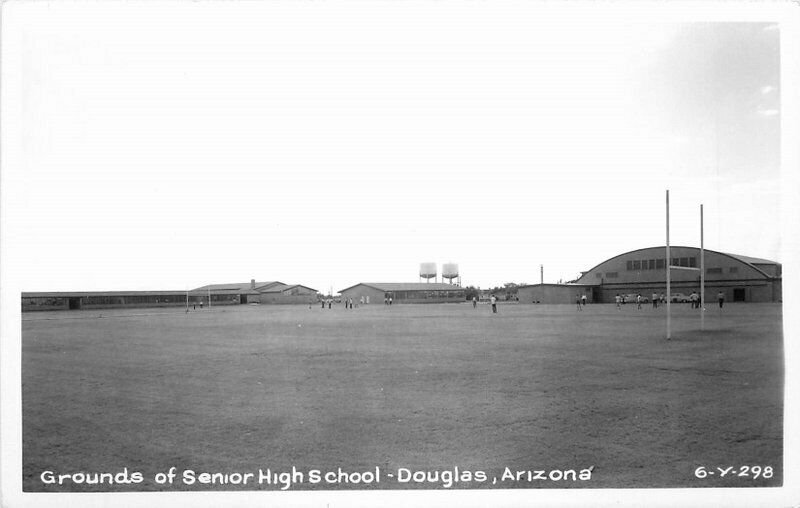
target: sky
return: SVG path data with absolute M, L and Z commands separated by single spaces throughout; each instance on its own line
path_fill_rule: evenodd
M 488 287 L 508 282 L 537 283 L 542 265 L 545 283 L 571 279 L 608 258 L 626 251 L 665 244 L 665 190 L 670 189 L 672 245 L 700 246 L 699 207 L 704 204 L 705 248 L 784 262 L 781 235 L 782 202 L 780 25 L 772 21 L 696 22 L 654 15 L 606 16 L 587 10 L 562 16 L 551 4 L 455 2 L 275 2 L 40 2 L 5 4 L 3 19 L 3 91 L 2 232 L 8 259 L 23 259 L 13 272 L 23 291 L 188 289 L 211 283 L 278 280 L 335 292 L 359 282 L 417 282 L 420 262 L 458 263 L 463 285 Z

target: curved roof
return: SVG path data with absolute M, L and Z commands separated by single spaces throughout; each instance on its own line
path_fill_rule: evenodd
M 769 264 L 780 265 L 780 263 L 763 259 L 755 258 L 739 255 L 730 254 L 710 249 L 703 250 L 719 255 L 728 257 L 745 264 L 767 277 L 772 277 L 754 264 Z M 666 249 L 665 245 L 637 249 L 622 253 L 607 259 L 587 270 L 578 280 L 586 276 L 600 266 L 614 259 L 629 255 L 636 252 L 645 251 L 655 249 Z M 669 248 L 678 248 L 693 249 L 699 251 L 700 247 L 681 246 L 673 245 Z

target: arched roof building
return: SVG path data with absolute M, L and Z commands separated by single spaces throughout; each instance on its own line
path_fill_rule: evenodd
M 665 246 L 657 246 L 630 251 L 603 261 L 581 275 L 574 285 L 563 285 L 563 297 L 559 294 L 556 298 L 566 303 L 573 303 L 576 291 L 585 292 L 590 302 L 613 302 L 616 294 L 641 294 L 649 299 L 653 293 L 666 293 L 666 265 L 684 268 L 671 270 L 671 292 L 686 294 L 700 290 L 700 249 L 695 247 L 670 246 L 671 263 L 667 263 Z M 704 249 L 705 277 L 705 300 L 714 300 L 720 290 L 724 295 L 726 301 L 762 302 L 777 302 L 782 301 L 781 264 L 774 261 Z M 525 292 L 520 297 L 520 301 L 536 300 L 537 286 L 526 286 L 526 291 L 533 291 L 530 298 Z M 557 303 L 548 298 L 544 298 L 543 303 Z M 549 293 L 559 293 L 549 285 Z

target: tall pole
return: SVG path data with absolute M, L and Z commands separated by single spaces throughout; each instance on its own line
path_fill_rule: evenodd
M 700 246 L 701 244 L 700 253 L 700 296 L 701 330 L 704 330 L 705 300 L 704 296 L 705 294 L 705 279 L 704 256 L 704 230 L 703 207 L 703 203 L 700 206 Z
M 543 264 L 540 264 L 540 282 L 543 286 Z
M 208 289 L 209 308 L 210 311 L 212 305 L 211 301 L 211 297 L 210 286 Z
M 667 309 L 667 340 L 671 340 L 671 325 L 670 321 L 671 315 L 671 296 L 670 289 L 671 283 L 670 274 L 671 270 L 670 268 L 671 264 L 669 232 L 669 189 L 666 192 L 666 269 L 666 291 L 667 303 L 666 301 Z

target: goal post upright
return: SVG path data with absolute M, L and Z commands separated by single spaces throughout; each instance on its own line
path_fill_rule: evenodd
M 666 301 L 667 308 L 666 312 L 667 316 L 666 331 L 666 336 L 667 340 L 671 340 L 671 295 L 670 291 L 671 287 L 671 280 L 670 276 L 671 268 L 670 243 L 669 234 L 669 191 L 667 188 L 666 193 L 666 260 L 665 264 L 666 276 L 666 291 L 667 303 Z
M 667 299 L 666 303 L 667 309 L 666 328 L 667 326 L 666 337 L 667 341 L 671 339 L 671 305 L 672 301 L 671 292 L 671 270 L 700 271 L 700 299 L 701 321 L 701 330 L 704 330 L 704 302 L 705 280 L 704 251 L 703 228 L 703 204 L 700 205 L 700 268 L 695 267 L 681 266 L 678 262 L 673 266 L 670 252 L 669 203 L 669 190 L 666 190 L 666 260 L 665 264 L 666 278 L 666 295 Z
M 704 254 L 704 229 L 703 208 L 703 204 L 700 204 L 700 303 L 701 325 L 701 331 L 705 330 L 705 322 L 704 318 L 705 312 L 705 277 Z

